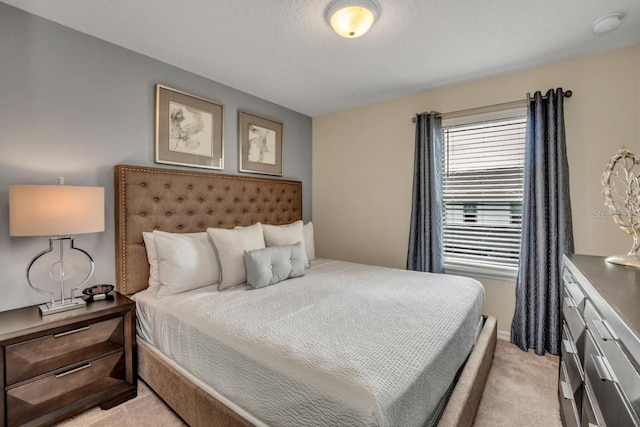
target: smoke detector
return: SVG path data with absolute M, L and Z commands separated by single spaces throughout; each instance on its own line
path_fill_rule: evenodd
M 594 33 L 599 34 L 603 34 L 617 29 L 620 25 L 624 16 L 622 13 L 614 13 L 602 17 L 598 19 L 593 22 L 592 26 Z

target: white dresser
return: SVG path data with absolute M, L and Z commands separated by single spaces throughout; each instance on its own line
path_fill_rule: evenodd
M 565 426 L 636 426 L 640 426 L 640 270 L 606 263 L 603 257 L 583 255 L 569 255 L 564 257 L 562 301 L 562 340 L 559 376 L 559 395 L 561 415 Z

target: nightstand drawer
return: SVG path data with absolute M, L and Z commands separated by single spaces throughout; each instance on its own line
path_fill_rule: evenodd
M 11 426 L 23 424 L 36 419 L 56 409 L 93 396 L 125 382 L 125 362 L 124 351 L 119 352 L 90 362 L 77 365 L 65 370 L 60 370 L 40 379 L 8 390 L 6 394 L 7 425 Z
M 6 385 L 11 385 L 27 379 L 107 353 L 123 347 L 124 343 L 123 320 L 122 316 L 95 323 L 82 323 L 70 326 L 67 330 L 28 341 L 8 346 L 5 353 L 6 367 Z

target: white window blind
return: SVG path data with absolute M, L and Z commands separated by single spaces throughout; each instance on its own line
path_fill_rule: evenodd
M 461 271 L 493 276 L 514 276 L 517 271 L 520 244 L 522 213 L 524 148 L 526 121 L 526 112 L 522 108 L 490 115 L 443 120 L 443 232 L 445 269 L 451 271 Z

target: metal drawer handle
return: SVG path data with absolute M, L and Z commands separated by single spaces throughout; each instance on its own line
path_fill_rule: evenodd
M 615 382 L 614 378 L 611 374 L 609 370 L 605 359 L 598 355 L 592 354 L 591 356 L 594 363 L 595 368 L 599 377 L 602 381 L 606 381 Z
M 577 349 L 574 343 L 570 340 L 563 340 L 563 344 L 566 352 L 569 354 L 577 354 Z
M 606 320 L 594 320 L 594 324 L 595 328 L 602 339 L 606 341 L 609 340 L 617 340 L 618 338 L 616 334 L 612 330 L 610 326 Z
M 90 329 L 90 325 L 88 325 L 83 327 L 69 331 L 59 333 L 52 335 L 55 337 L 53 338 L 57 338 L 72 334 Z
M 574 400 L 573 392 L 572 392 L 571 388 L 567 382 L 563 381 L 561 381 L 561 386 L 563 397 L 564 399 L 569 400 Z
M 577 305 L 576 304 L 573 300 L 573 299 L 567 296 L 566 298 L 565 296 L 565 305 L 566 303 L 569 308 L 576 308 Z
M 87 364 L 74 369 L 72 369 L 63 373 L 55 375 L 55 378 L 60 378 L 88 368 L 91 367 L 91 363 L 89 363 Z
M 576 281 L 574 277 L 571 274 L 568 269 L 565 269 L 563 274 L 563 278 L 566 282 L 571 283 L 576 283 Z

